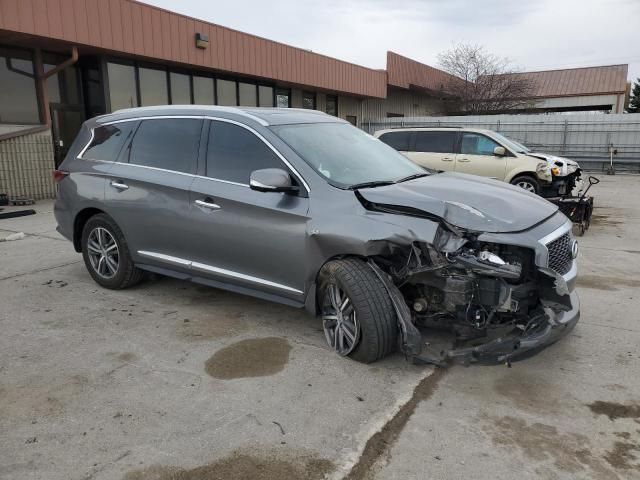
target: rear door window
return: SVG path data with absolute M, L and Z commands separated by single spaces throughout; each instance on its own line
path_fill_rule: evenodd
M 457 134 L 455 131 L 415 131 L 415 146 L 414 151 L 419 152 L 448 153 L 453 153 L 455 150 L 455 145 Z
M 202 119 L 192 119 L 179 118 L 175 119 L 152 119 L 142 121 L 132 141 L 129 157 L 129 163 L 138 165 L 194 174 L 196 170 L 202 125 Z
M 474 133 L 464 133 L 462 138 L 461 149 L 461 154 L 494 156 L 494 148 L 500 146 L 498 143 L 483 135 Z
M 251 131 L 237 125 L 225 122 L 211 121 L 207 151 L 206 176 L 213 178 L 248 185 L 250 180 L 250 176 L 252 172 L 259 169 L 274 168 L 287 169 L 276 153 Z
M 93 139 L 83 154 L 82 158 L 93 160 L 116 161 L 123 146 L 132 133 L 137 123 L 135 120 L 130 122 L 122 122 L 98 127 L 93 130 Z
M 410 131 L 400 131 L 398 132 L 389 132 L 381 135 L 378 140 L 380 140 L 396 150 L 401 151 L 409 151 L 410 140 L 412 132 Z

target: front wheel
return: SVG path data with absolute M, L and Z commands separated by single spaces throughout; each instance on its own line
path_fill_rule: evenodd
M 530 176 L 526 175 L 527 176 L 519 176 L 514 178 L 511 182 L 511 184 L 515 185 L 523 189 L 532 193 L 538 194 L 540 190 L 540 185 L 538 181 L 534 178 Z
M 370 267 L 362 260 L 351 258 L 328 262 L 322 269 L 319 276 L 319 284 L 318 297 L 325 336 L 330 347 L 338 354 L 365 363 L 370 363 L 385 357 L 393 351 L 397 343 L 398 328 L 395 311 L 386 288 Z

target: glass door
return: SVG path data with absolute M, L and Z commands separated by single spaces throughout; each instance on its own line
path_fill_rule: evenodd
M 85 119 L 84 110 L 83 106 L 71 106 L 59 104 L 51 104 L 52 131 L 54 146 L 54 152 L 55 168 L 58 168 L 64 159 L 71 145 L 82 125 Z

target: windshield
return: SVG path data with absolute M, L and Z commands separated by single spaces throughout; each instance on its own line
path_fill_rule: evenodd
M 390 183 L 416 175 L 426 175 L 425 170 L 415 164 L 392 148 L 350 124 L 340 123 L 314 123 L 286 125 L 272 127 L 273 131 L 313 168 L 333 185 L 342 188 L 348 188 L 352 186 L 371 182 L 375 183 L 382 182 Z
M 531 151 L 528 147 L 514 140 L 508 138 L 500 134 L 501 133 L 494 132 L 494 137 L 504 144 L 509 148 L 517 153 L 523 153 L 525 154 Z

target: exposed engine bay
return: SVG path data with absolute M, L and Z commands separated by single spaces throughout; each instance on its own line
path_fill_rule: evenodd
M 456 334 L 456 345 L 470 343 L 474 346 L 441 352 L 435 357 L 423 357 L 424 362 L 441 364 L 448 359 L 459 358 L 465 363 L 480 361 L 506 362 L 519 353 L 522 340 L 548 330 L 559 313 L 571 310 L 570 296 L 562 277 L 551 269 L 536 267 L 534 251 L 522 247 L 482 242 L 476 239 L 466 239 L 462 245 L 451 239 L 452 234 L 441 228 L 435 245 L 415 242 L 408 248 L 399 248 L 390 256 L 370 258 L 374 269 L 388 276 L 387 288 L 399 290 L 407 308 L 395 310 L 415 327 L 446 329 Z M 413 337 L 405 333 L 410 328 L 406 325 L 401 327 L 404 339 L 403 351 L 420 359 L 421 352 L 417 352 L 415 344 L 420 333 L 413 332 Z M 453 246 L 455 250 L 447 251 Z

